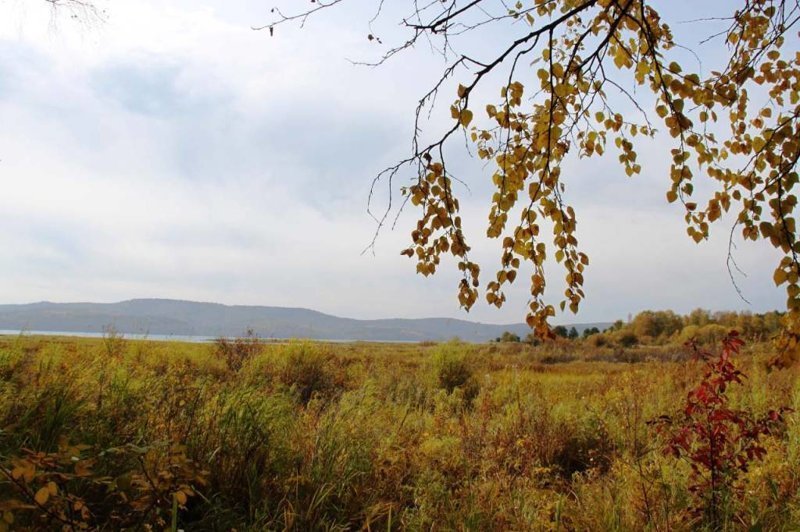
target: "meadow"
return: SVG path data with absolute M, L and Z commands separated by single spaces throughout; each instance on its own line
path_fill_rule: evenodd
M 333 344 L 302 342 L 264 343 L 251 339 L 202 344 L 129 340 L 113 334 L 101 339 L 18 336 L 0 338 L 0 529 L 25 530 L 595 530 L 799 530 L 800 522 L 800 416 L 787 412 L 784 423 L 758 438 L 760 449 L 715 503 L 716 515 L 708 515 L 708 498 L 692 486 L 692 461 L 667 451 L 669 436 L 654 420 L 680 417 L 689 393 L 703 378 L 704 365 L 676 343 L 623 348 L 562 339 L 537 346 L 520 343 Z M 749 342 L 733 360 L 747 377 L 725 390 L 731 407 L 758 417 L 784 405 L 800 411 L 800 369 L 767 370 L 772 344 Z

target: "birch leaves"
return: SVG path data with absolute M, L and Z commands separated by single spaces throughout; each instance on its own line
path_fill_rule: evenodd
M 674 141 L 664 152 L 670 163 L 666 201 L 682 203 L 689 236 L 699 243 L 709 235 L 709 226 L 731 210 L 745 240 L 765 239 L 785 254 L 774 273 L 775 284 L 787 286 L 787 309 L 800 312 L 800 275 L 795 221 L 797 166 L 800 151 L 800 53 L 796 49 L 800 6 L 779 0 L 743 0 L 732 4 L 727 29 L 720 36 L 728 53 L 726 65 L 702 78 L 671 59 L 676 48 L 670 28 L 647 0 L 533 0 L 518 2 L 504 18 L 525 22 L 531 30 L 492 60 L 460 59 L 477 65 L 470 83 L 459 86 L 451 111 L 455 130 L 464 131 L 474 144 L 479 158 L 489 163 L 494 191 L 489 205 L 486 235 L 503 243 L 499 266 L 485 285 L 485 300 L 499 307 L 506 301 L 505 289 L 530 270 L 528 322 L 542 337 L 550 334 L 547 320 L 556 314 L 556 307 L 577 312 L 584 297 L 584 273 L 590 259 L 578 248 L 576 213 L 566 200 L 562 164 L 567 155 L 585 157 L 615 156 L 626 176 L 634 177 L 643 171 L 636 150 L 637 140 L 661 131 Z M 412 246 L 402 253 L 417 259 L 417 271 L 427 276 L 435 272 L 443 253 L 455 256 L 463 276 L 459 286 L 459 303 L 468 310 L 478 300 L 481 269 L 471 260 L 459 213 L 459 205 L 440 142 L 416 152 L 421 171 L 414 185 L 404 190 L 422 213 L 412 234 Z M 508 75 L 496 101 L 477 103 L 470 97 L 487 73 L 502 67 Z M 564 278 L 562 297 L 549 304 L 545 268 L 548 256 L 561 266 Z M 716 183 L 712 197 L 694 199 L 695 180 L 702 177 Z M 452 26 L 468 6 L 431 25 L 440 31 Z M 651 108 L 643 108 L 625 86 L 650 93 Z M 623 111 L 619 101 L 629 101 Z

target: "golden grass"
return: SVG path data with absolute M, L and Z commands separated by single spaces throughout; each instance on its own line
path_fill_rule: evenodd
M 688 465 L 662 453 L 663 443 L 646 422 L 662 414 L 674 414 L 699 376 L 699 367 L 670 346 L 620 352 L 570 344 L 527 346 L 444 344 L 332 344 L 296 342 L 263 345 L 234 371 L 211 345 L 168 342 L 62 338 L 0 338 L 0 458 L 5 476 L 0 483 L 1 528 L 32 529 L 86 526 L 90 529 L 182 528 L 192 530 L 691 530 L 706 526 L 690 517 L 691 496 L 686 489 Z M 797 530 L 800 525 L 800 422 L 792 414 L 786 432 L 769 437 L 767 457 L 743 476 L 743 497 L 732 500 L 725 512 L 728 530 Z M 731 394 L 736 405 L 759 413 L 785 404 L 800 410 L 799 370 L 765 371 L 766 347 L 752 346 L 737 361 L 750 378 Z

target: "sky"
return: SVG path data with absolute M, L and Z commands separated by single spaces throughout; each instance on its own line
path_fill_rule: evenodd
M 408 243 L 416 212 L 405 210 L 394 230 L 382 230 L 371 253 L 364 253 L 376 228 L 366 209 L 372 178 L 409 152 L 415 104 L 437 79 L 443 60 L 423 45 L 377 68 L 354 65 L 352 61 L 375 61 L 387 46 L 404 38 L 390 9 L 370 28 L 374 1 L 353 0 L 299 26 L 280 26 L 273 37 L 250 28 L 270 21 L 269 0 L 115 0 L 99 4 L 108 12 L 105 21 L 76 22 L 54 14 L 44 0 L 0 0 L 0 303 L 24 303 L 44 300 L 110 302 L 146 296 L 239 304 L 305 307 L 341 316 L 364 318 L 445 316 L 502 324 L 524 320 L 528 288 L 519 280 L 508 292 L 509 301 L 499 310 L 480 301 L 468 315 L 459 308 L 455 292 L 459 276 L 452 260 L 429 279 L 416 275 L 414 262 L 398 254 Z M 567 197 L 578 213 L 578 238 L 592 262 L 586 273 L 586 299 L 579 314 L 558 316 L 557 323 L 612 321 L 646 309 L 732 309 L 759 312 L 782 308 L 786 297 L 770 280 L 779 256 L 768 244 L 736 241 L 737 284 L 750 304 L 739 297 L 726 268 L 731 220 L 715 224 L 710 241 L 697 245 L 686 235 L 681 208 L 664 201 L 668 183 L 667 140 L 659 137 L 639 149 L 643 175 L 629 180 L 613 160 L 570 161 L 564 169 Z M 460 189 L 468 239 L 485 275 L 499 264 L 498 242 L 483 238 L 490 195 L 490 172 L 456 143 L 449 157 L 470 189 Z M 680 23 L 712 13 L 719 1 L 705 3 L 671 2 L 667 14 Z M 467 37 L 460 44 L 478 54 L 509 37 L 502 27 Z M 676 31 L 694 51 L 714 57 L 698 43 L 709 31 L 694 24 L 677 24 Z M 427 135 L 447 126 L 447 104 L 424 124 Z M 550 295 L 556 303 L 562 275 L 552 264 Z M 386 188 L 380 184 L 375 199 L 377 210 L 386 204 Z M 384 45 L 365 38 L 376 30 Z M 299 2 L 282 1 L 287 10 Z

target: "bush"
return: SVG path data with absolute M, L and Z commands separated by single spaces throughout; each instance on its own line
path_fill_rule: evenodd
M 726 515 L 733 499 L 743 494 L 737 485 L 740 475 L 748 471 L 750 465 L 763 459 L 768 451 L 761 438 L 785 427 L 784 414 L 792 410 L 785 407 L 770 411 L 760 418 L 749 411 L 730 408 L 728 392 L 733 384 L 741 385 L 746 377 L 734 364 L 732 357 L 738 354 L 743 342 L 734 330 L 723 340 L 721 352 L 717 356 L 693 346 L 694 356 L 705 363 L 705 372 L 699 384 L 688 394 L 684 408 L 677 419 L 662 415 L 655 423 L 667 437 L 665 452 L 688 461 L 691 467 L 688 488 L 696 500 L 692 512 L 713 530 L 721 530 L 731 516 Z
M 462 391 L 464 398 L 468 403 L 478 395 L 480 386 L 474 375 L 474 369 L 468 358 L 467 347 L 460 344 L 451 342 L 440 346 L 433 355 L 433 367 L 438 387 L 451 394 L 458 388 Z
M 227 338 L 221 337 L 216 340 L 214 344 L 214 350 L 216 358 L 224 360 L 226 366 L 231 372 L 239 372 L 246 362 L 252 359 L 262 352 L 263 345 L 252 329 L 249 328 L 246 332 L 245 336 L 231 340 Z
M 610 343 L 610 341 L 607 335 L 603 333 L 596 333 L 598 334 L 593 334 L 587 338 L 587 342 L 588 342 L 590 346 L 598 348 L 606 346 Z
M 521 339 L 518 335 L 513 333 L 509 331 L 504 331 L 500 337 L 496 338 L 495 342 L 501 343 L 510 342 L 517 343 L 521 341 Z
M 692 337 L 686 338 L 684 339 L 685 341 L 694 340 L 703 345 L 710 345 L 717 344 L 723 341 L 728 333 L 730 329 L 718 324 L 708 324 L 699 328 Z
M 638 337 L 634 334 L 629 332 L 625 332 L 618 336 L 617 341 L 620 346 L 625 347 L 631 347 L 635 346 L 638 342 Z

